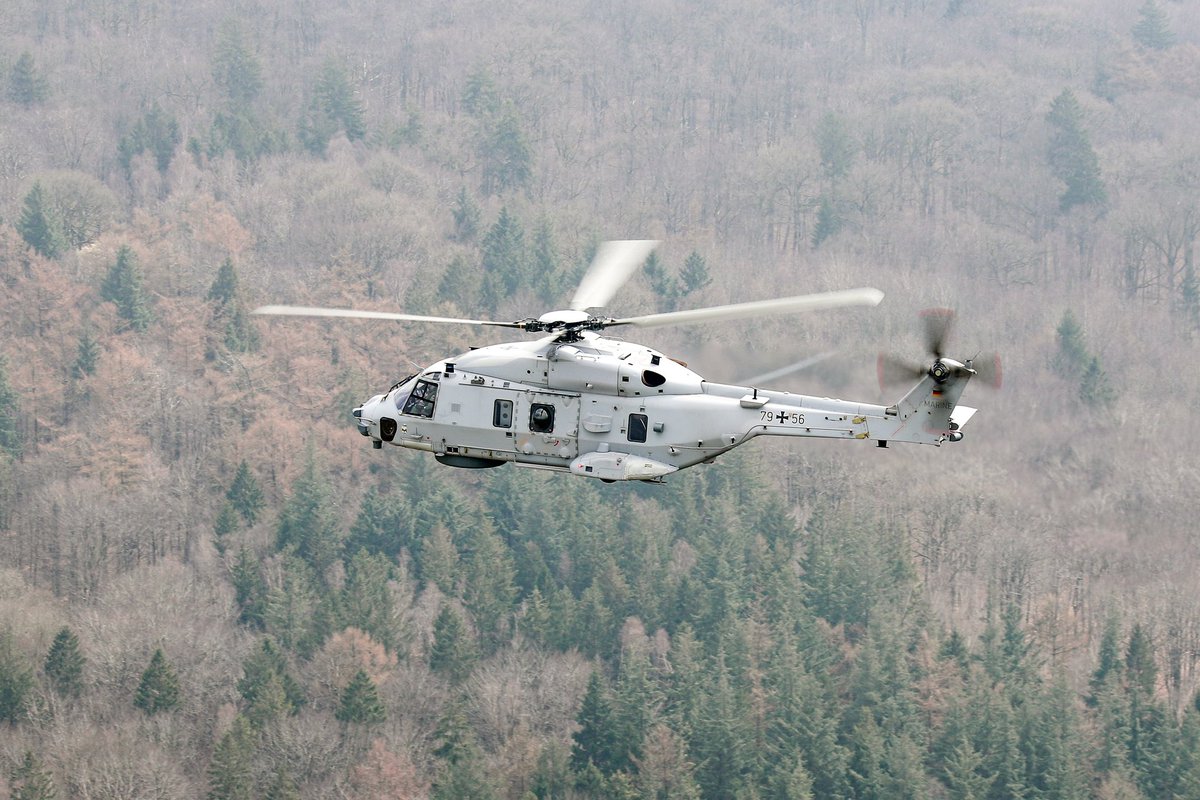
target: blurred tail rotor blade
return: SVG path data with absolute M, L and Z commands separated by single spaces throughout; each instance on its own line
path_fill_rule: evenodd
M 877 360 L 877 371 L 880 388 L 884 390 L 893 385 L 911 382 L 924 376 L 928 370 L 927 366 L 914 362 L 898 358 L 884 353 L 880 353 Z
M 998 354 L 983 354 L 974 358 L 970 363 L 970 367 L 975 370 L 977 379 L 995 389 L 1001 388 L 1002 382 L 1002 367 L 1001 360 Z
M 622 240 L 602 242 L 587 272 L 584 276 L 570 304 L 572 310 L 582 311 L 592 308 L 605 307 L 614 294 L 623 286 L 659 243 L 657 240 Z
M 945 308 L 932 308 L 919 313 L 924 327 L 925 341 L 927 351 L 933 354 L 936 359 L 940 359 L 945 353 L 945 346 L 951 332 L 955 315 L 953 310 Z

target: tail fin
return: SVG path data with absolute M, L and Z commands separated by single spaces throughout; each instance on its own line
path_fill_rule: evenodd
M 896 404 L 887 408 L 883 420 L 872 420 L 870 435 L 873 439 L 885 441 L 899 441 L 939 445 L 946 441 L 957 441 L 962 438 L 960 428 L 976 411 L 957 403 L 974 371 L 964 365 L 943 358 Z

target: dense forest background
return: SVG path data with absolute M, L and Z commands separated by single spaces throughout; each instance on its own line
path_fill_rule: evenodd
M 1200 7 L 1191 2 L 936 0 L 601 0 L 597 2 L 6 0 L 0 37 L 0 798 L 1200 798 L 1200 605 L 1196 535 L 1200 301 L 1194 258 L 1200 211 Z M 811 356 L 829 356 L 782 387 L 873 401 L 901 392 L 875 385 L 875 351 L 921 357 L 916 312 L 935 305 L 958 309 L 954 355 L 1000 351 L 1006 368 L 1002 392 L 969 386 L 965 402 L 981 407 L 962 444 L 937 449 L 762 441 L 656 486 L 608 486 L 508 467 L 480 474 L 450 470 L 414 453 L 369 450 L 347 411 L 419 364 L 500 338 L 480 330 L 250 318 L 253 305 L 287 302 L 516 319 L 564 304 L 599 240 L 662 238 L 657 256 L 614 300 L 615 312 L 631 314 L 871 284 L 888 294 L 880 308 L 650 332 L 641 340 L 684 358 L 708 377 L 729 382 Z

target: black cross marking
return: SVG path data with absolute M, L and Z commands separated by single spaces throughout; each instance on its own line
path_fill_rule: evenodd
M 784 424 L 788 419 L 788 415 L 783 411 L 779 411 L 776 415 L 777 422 L 780 424 Z

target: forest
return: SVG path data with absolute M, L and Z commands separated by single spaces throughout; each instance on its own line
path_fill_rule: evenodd
M 518 3 L 343 0 L 7 0 L 0 18 L 0 800 L 427 798 L 698 800 L 1200 798 L 1199 435 L 1188 411 L 1200 397 L 1200 292 L 1195 262 L 1200 200 L 1200 6 L 1180 0 L 528 0 Z M 600 241 L 625 238 L 663 241 L 609 310 L 624 316 L 870 285 L 886 293 L 879 307 L 641 331 L 636 340 L 681 358 L 711 381 L 734 382 L 807 358 L 816 363 L 771 387 L 878 403 L 905 390 L 877 384 L 876 353 L 921 359 L 920 310 L 955 308 L 953 355 L 1002 354 L 1003 387 L 969 386 L 963 401 L 980 409 L 962 442 L 940 448 L 764 439 L 656 485 L 609 484 L 514 467 L 466 472 L 394 447 L 375 452 L 357 433 L 349 410 L 424 364 L 506 337 L 489 329 L 355 320 L 260 319 L 250 309 L 280 302 L 511 321 L 565 306 Z

